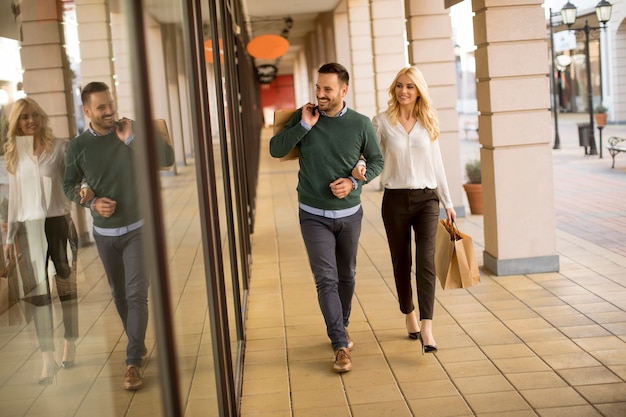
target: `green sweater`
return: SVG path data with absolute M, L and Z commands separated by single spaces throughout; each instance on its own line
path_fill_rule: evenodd
M 302 109 L 298 109 L 281 132 L 270 139 L 270 152 L 273 157 L 279 158 L 285 156 L 295 147 L 299 148 L 298 198 L 300 203 L 320 209 L 329 210 L 339 210 L 354 207 L 360 203 L 361 186 L 342 199 L 335 197 L 330 189 L 329 184 L 337 179 L 349 177 L 362 154 L 367 162 L 366 178 L 368 182 L 380 174 L 383 168 L 383 159 L 375 131 L 369 118 L 350 109 L 344 114 L 338 117 L 329 117 L 322 115 L 312 129 L 308 130 L 300 124 Z
M 68 143 L 66 155 L 66 166 L 64 180 L 64 191 L 67 198 L 79 204 L 80 199 L 79 192 L 81 182 L 84 178 L 94 192 L 96 197 L 107 197 L 117 202 L 114 214 L 108 218 L 101 217 L 96 211 L 92 210 L 93 224 L 98 227 L 105 228 L 116 228 L 130 225 L 142 219 L 136 182 L 134 166 L 134 151 L 132 146 L 137 138 L 128 145 L 118 138 L 114 132 L 107 135 L 95 136 L 87 130 Z M 173 160 L 173 151 L 170 146 L 164 144 L 166 155 L 161 165 L 169 165 Z M 163 159 L 162 155 L 158 156 Z

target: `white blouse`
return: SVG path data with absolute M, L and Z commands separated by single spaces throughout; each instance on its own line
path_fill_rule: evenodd
M 70 212 L 70 203 L 64 193 L 63 184 L 65 165 L 65 156 L 67 141 L 59 139 L 55 140 L 52 152 L 44 152 L 37 158 L 33 153 L 33 136 L 17 136 L 16 141 L 16 147 L 18 158 L 15 175 L 9 175 L 9 191 L 7 243 L 13 243 L 17 228 L 17 222 L 23 222 L 31 220 L 39 220 L 51 217 L 62 216 Z
M 437 189 L 440 200 L 445 208 L 452 208 L 453 204 L 449 191 L 438 140 L 432 141 L 426 130 L 418 121 L 408 133 L 400 123 L 393 125 L 389 122 L 385 111 L 373 117 L 373 124 L 378 136 L 384 159 L 384 167 L 381 177 L 382 184 L 385 188 L 394 189 Z

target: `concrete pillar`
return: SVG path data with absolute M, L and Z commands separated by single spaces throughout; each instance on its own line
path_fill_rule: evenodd
M 547 44 L 543 0 L 473 0 L 474 22 L 474 38 L 477 46 L 476 55 L 477 99 L 478 104 L 483 186 L 485 247 L 483 264 L 497 275 L 510 275 L 559 271 L 559 263 L 556 247 L 556 234 L 551 143 L 550 92 L 548 73 Z
M 37 1 L 33 0 L 23 0 L 21 4 L 21 29 L 22 37 L 20 53 L 23 70 L 24 91 L 27 95 L 37 101 L 50 117 L 51 126 L 56 137 L 64 139 L 73 138 L 76 132 L 72 93 L 71 76 L 68 58 L 65 51 L 65 38 L 63 28 L 62 3 L 54 0 Z
M 351 64 L 352 68 L 351 77 L 351 93 L 353 98 L 355 110 L 371 118 L 377 113 L 376 98 L 376 91 L 374 75 L 375 71 L 373 60 L 373 52 L 370 7 L 370 0 L 347 0 L 349 28 L 349 39 L 351 54 Z
M 404 0 L 371 0 L 372 32 L 372 38 L 374 62 L 374 77 L 376 92 L 376 114 L 386 110 L 389 98 L 388 89 L 395 76 L 400 69 L 408 65 L 407 49 L 404 43 L 406 28 L 405 23 Z
M 456 68 L 451 22 L 448 10 L 444 8 L 443 2 L 438 1 L 406 0 L 407 20 L 407 35 L 409 46 L 409 62 L 421 70 L 429 86 L 429 93 L 438 112 L 441 133 L 439 138 L 450 192 L 458 217 L 465 217 L 465 209 L 463 197 L 461 164 L 460 158 L 458 114 L 456 108 L 457 101 Z
M 333 22 L 333 27 L 335 47 L 334 48 L 336 56 L 336 62 L 338 62 L 345 66 L 349 73 L 352 74 L 352 56 L 351 44 L 345 40 L 350 38 L 350 26 L 346 0 L 342 0 L 333 12 L 334 21 Z M 352 87 L 345 99 L 348 106 L 355 109 L 352 91 Z
M 72 139 L 76 134 L 76 124 L 73 107 L 73 102 L 71 74 L 68 58 L 65 49 L 65 39 L 62 22 L 63 18 L 62 2 L 54 0 L 23 0 L 21 4 L 22 38 L 20 54 L 24 73 L 24 90 L 27 95 L 35 99 L 50 116 L 51 126 L 56 137 L 64 139 Z M 81 246 L 87 243 L 90 239 L 85 211 L 76 204 L 72 204 L 72 217 L 78 232 L 79 242 Z
M 110 87 L 114 100 L 116 96 L 115 72 L 113 62 L 113 55 L 111 39 L 111 28 L 109 4 L 106 0 L 75 0 L 75 7 L 78 26 L 78 36 L 80 40 L 81 72 L 81 87 L 93 81 L 105 82 Z M 92 219 L 86 209 L 80 209 L 77 205 L 73 213 L 78 219 L 77 226 L 80 242 L 92 240 L 90 234 Z M 90 121 L 86 117 L 86 129 Z
M 179 29 L 174 25 L 164 25 L 165 39 L 164 51 L 165 55 L 172 58 L 165 61 L 168 90 L 168 101 L 170 104 L 170 115 L 172 123 L 171 132 L 173 138 L 180 138 L 173 143 L 175 153 L 177 166 L 183 166 L 187 164 L 185 154 L 185 147 L 184 138 L 190 135 L 187 107 L 186 102 L 181 101 L 181 88 L 185 89 L 185 80 L 184 75 L 186 72 L 183 54 L 181 53 L 182 45 L 182 37 Z
M 78 34 L 80 42 L 82 86 L 92 81 L 101 81 L 109 85 L 115 98 L 115 76 L 111 38 L 111 28 L 109 8 L 106 0 L 76 0 L 75 2 L 78 25 Z

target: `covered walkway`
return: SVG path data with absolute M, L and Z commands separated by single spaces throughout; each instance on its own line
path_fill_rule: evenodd
M 435 317 L 435 335 L 440 351 L 422 356 L 418 342 L 407 338 L 402 314 L 398 311 L 389 255 L 380 214 L 381 192 L 372 184 L 363 190 L 364 220 L 357 272 L 357 282 L 350 333 L 355 345 L 352 355 L 353 371 L 338 376 L 331 371 L 332 357 L 298 225 L 296 192 L 297 162 L 282 162 L 262 155 L 256 231 L 253 237 L 253 271 L 249 304 L 243 390 L 242 417 L 309 417 L 500 416 L 626 416 L 626 157 L 611 170 L 610 155 L 604 150 L 603 158 L 586 156 L 578 144 L 576 123 L 585 121 L 582 115 L 561 116 L 561 149 L 553 151 L 558 232 L 559 273 L 498 277 L 481 268 L 482 285 L 466 290 L 438 290 Z M 482 216 L 469 215 L 458 222 L 460 229 L 474 238 L 477 257 L 482 266 Z M 470 138 L 461 142 L 463 158 L 477 151 L 478 143 Z M 608 126 L 603 133 L 603 147 L 609 135 L 626 132 L 625 126 Z M 266 150 L 270 132 L 264 135 Z

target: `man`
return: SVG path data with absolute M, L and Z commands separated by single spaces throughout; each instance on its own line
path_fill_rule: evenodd
M 94 239 L 111 288 L 114 301 L 128 339 L 124 385 L 126 390 L 136 390 L 142 387 L 142 376 L 139 371 L 143 358 L 147 353 L 145 338 L 148 320 L 148 307 L 147 303 L 149 280 L 143 268 L 142 229 L 143 224 L 135 178 L 133 144 L 135 140 L 131 121 L 125 118 L 115 121 L 116 108 L 108 86 L 100 82 L 91 82 L 84 87 L 81 94 L 84 114 L 90 119 L 90 127 L 69 143 L 67 150 L 64 183 L 64 192 L 69 199 L 91 208 Z M 173 149 L 168 145 L 163 144 L 160 157 L 166 159 L 166 165 L 173 163 Z M 81 182 L 90 185 L 94 198 L 87 202 Z
M 366 182 L 373 180 L 383 170 L 383 160 L 374 129 L 369 118 L 347 108 L 344 99 L 348 91 L 349 75 L 344 67 L 336 63 L 328 63 L 319 68 L 316 86 L 317 107 L 311 102 L 297 110 L 283 130 L 270 140 L 270 155 L 279 158 L 285 156 L 296 146 L 299 151 L 298 198 L 301 229 L 315 281 L 320 305 L 334 353 L 333 371 L 346 372 L 352 369 L 350 354 L 353 345 L 347 330 L 355 284 L 356 258 L 363 214 L 360 199 L 361 190 L 359 181 L 349 175 L 361 156 L 367 161 Z

